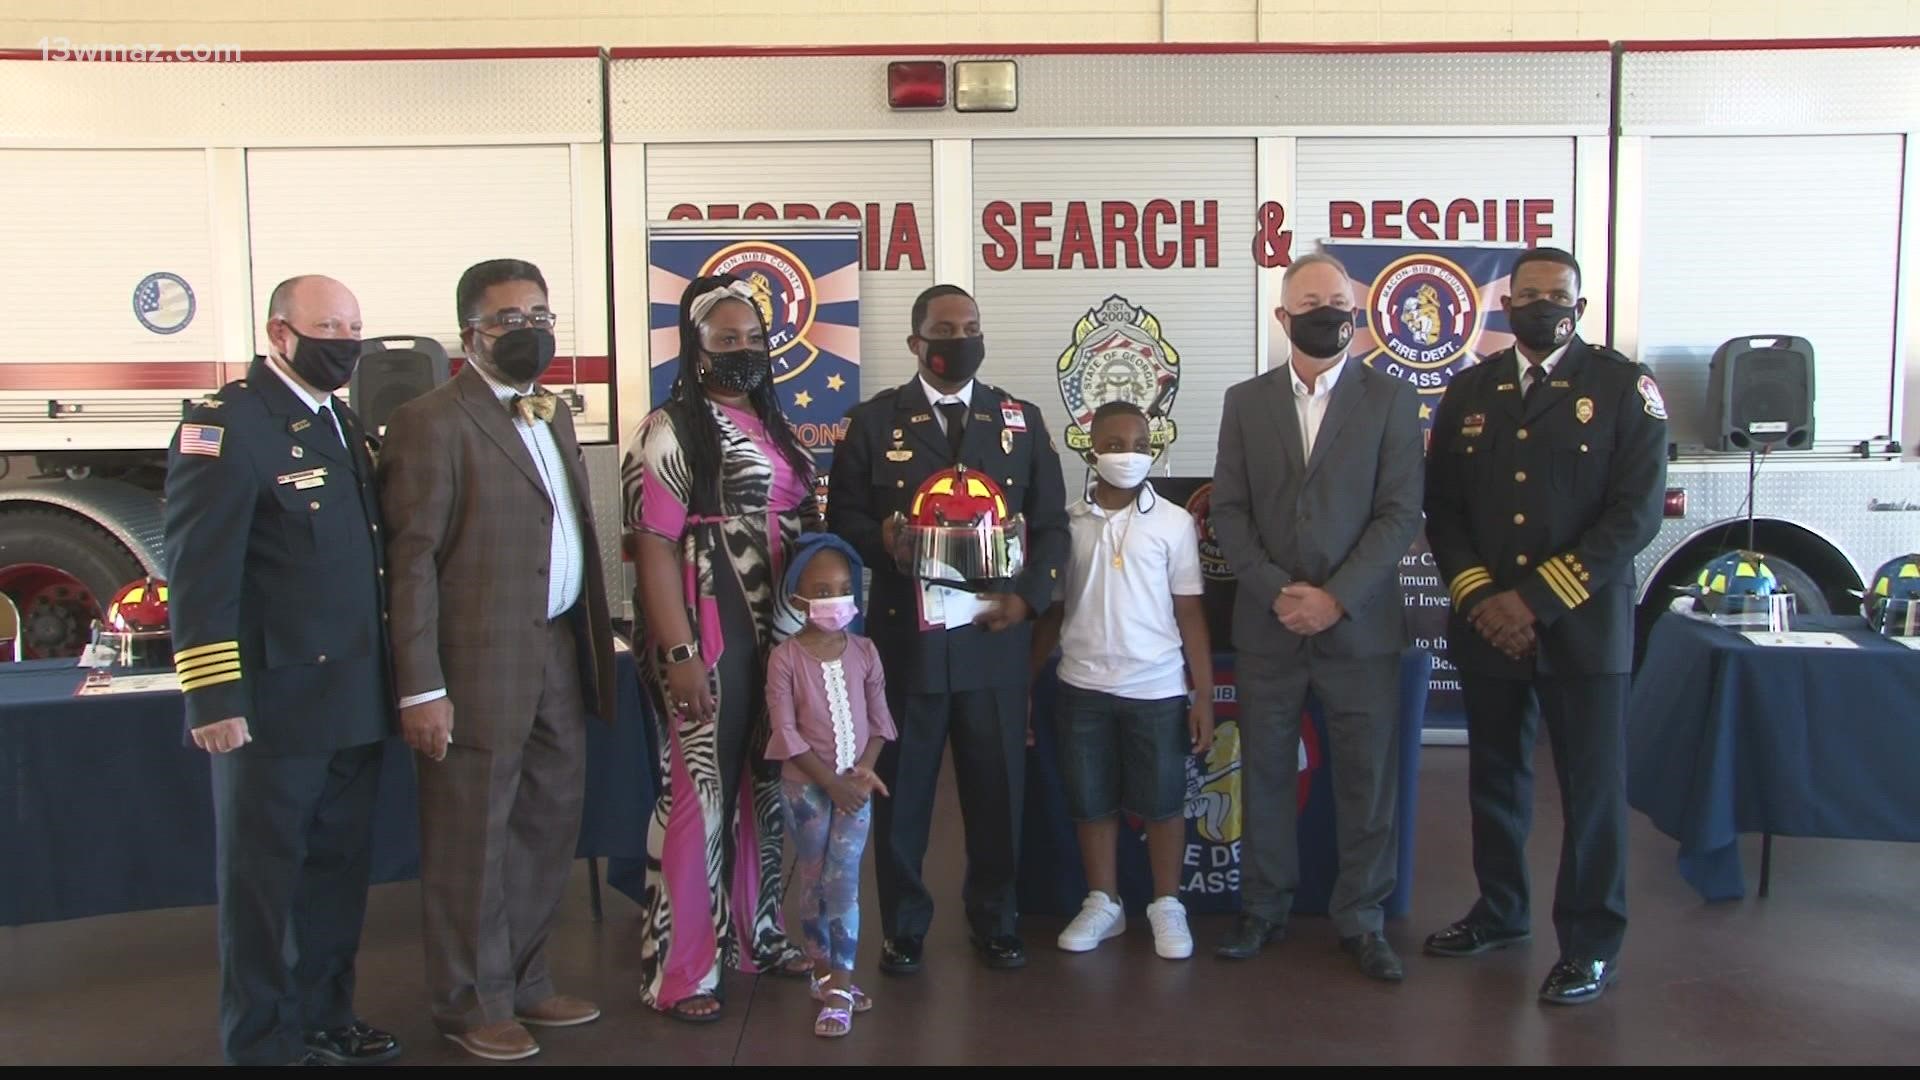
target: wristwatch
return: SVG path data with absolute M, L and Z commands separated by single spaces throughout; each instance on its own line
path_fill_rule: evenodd
M 664 649 L 665 660 L 670 664 L 679 664 L 693 659 L 697 654 L 697 647 L 691 643 L 685 643 Z

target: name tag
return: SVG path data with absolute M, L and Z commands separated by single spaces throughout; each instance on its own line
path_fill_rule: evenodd
M 1026 432 L 1027 426 L 1023 409 L 1018 403 L 1008 402 L 1002 404 L 1002 419 L 1004 424 L 1008 429 Z
M 325 485 L 327 468 L 321 467 L 277 476 L 276 483 L 283 485 L 291 485 L 297 490 L 304 490 Z

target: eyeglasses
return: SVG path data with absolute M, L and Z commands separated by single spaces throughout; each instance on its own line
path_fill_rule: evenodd
M 526 313 L 514 310 L 500 313 L 491 317 L 475 317 L 468 320 L 469 326 L 496 328 L 510 332 L 530 327 L 538 329 L 551 330 L 557 325 L 558 315 L 551 312 Z

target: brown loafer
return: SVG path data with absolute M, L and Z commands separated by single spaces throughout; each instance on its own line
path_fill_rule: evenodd
M 530 1008 L 517 1010 L 517 1019 L 522 1024 L 546 1027 L 564 1027 L 585 1024 L 601 1017 L 601 1010 L 590 1001 L 566 995 L 556 995 Z
M 540 1047 L 523 1025 L 515 1020 L 505 1020 L 462 1033 L 446 1033 L 446 1037 L 477 1057 L 497 1061 L 517 1061 L 533 1056 L 539 1052 Z

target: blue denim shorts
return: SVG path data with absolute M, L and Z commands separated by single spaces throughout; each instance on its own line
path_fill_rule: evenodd
M 1122 810 L 1148 821 L 1161 821 L 1183 815 L 1190 741 L 1187 725 L 1188 702 L 1186 697 L 1136 701 L 1060 683 L 1057 701 L 1059 750 L 1070 817 L 1079 822 L 1103 820 Z

